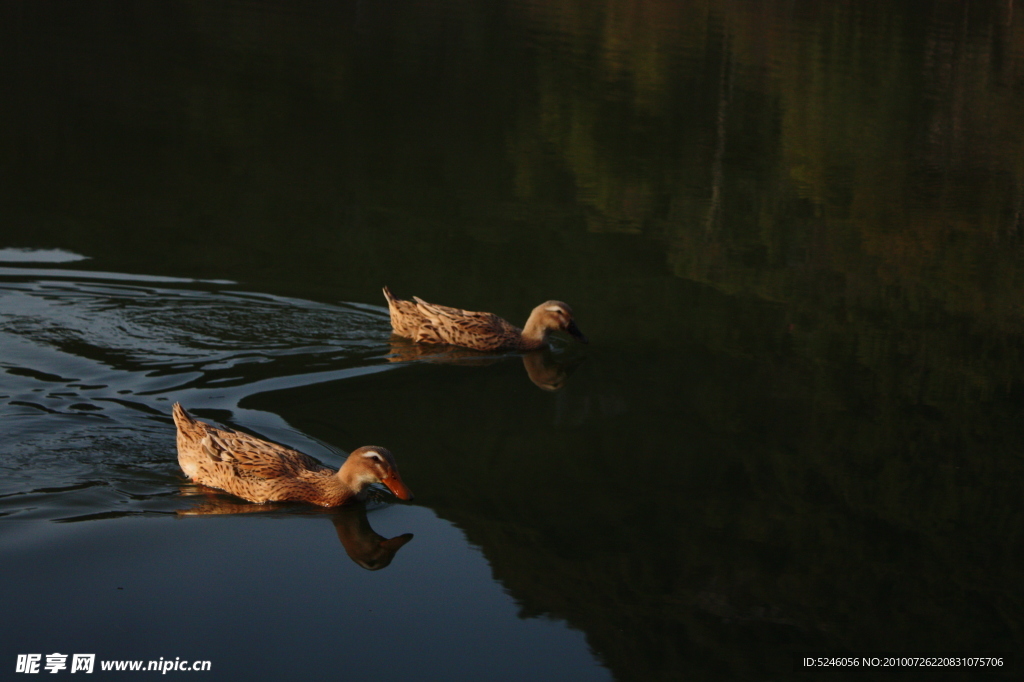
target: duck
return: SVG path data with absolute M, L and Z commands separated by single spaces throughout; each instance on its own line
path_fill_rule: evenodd
M 566 303 L 555 300 L 546 301 L 533 309 L 524 327 L 520 329 L 493 313 L 471 311 L 429 303 L 418 297 L 409 300 L 397 299 L 385 285 L 383 292 L 388 304 L 393 331 L 396 335 L 409 338 L 418 343 L 453 345 L 488 352 L 512 350 L 529 351 L 545 346 L 551 331 L 564 331 L 583 343 L 589 342 L 575 322 L 572 310 Z
M 216 428 L 191 416 L 179 403 L 174 403 L 172 412 L 177 431 L 178 462 L 186 476 L 196 483 L 222 490 L 254 503 L 293 501 L 328 507 L 336 507 L 365 499 L 371 484 L 382 483 L 399 499 L 412 501 L 413 495 L 400 476 L 393 454 L 385 448 L 377 446 L 363 446 L 352 452 L 337 472 L 323 465 L 312 457 L 278 444 L 236 431 Z

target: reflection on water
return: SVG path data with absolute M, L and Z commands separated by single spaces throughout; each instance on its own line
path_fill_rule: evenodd
M 398 551 L 415 537 L 412 533 L 406 533 L 389 538 L 385 538 L 374 531 L 369 522 L 365 502 L 320 513 L 329 517 L 348 556 L 358 565 L 367 570 L 374 571 L 385 568 L 390 565 Z M 191 507 L 177 510 L 178 516 L 199 516 L 260 513 L 264 514 L 282 510 L 295 509 L 297 505 L 280 503 L 252 504 L 225 497 L 201 486 L 182 486 L 181 496 L 202 496 L 203 500 Z
M 128 518 L 77 524 L 5 523 L 0 580 L 17 588 L 4 592 L 8 617 L 0 620 L 0 646 L 12 662 L 18 652 L 35 651 L 58 631 L 68 646 L 105 658 L 187 658 L 213 660 L 213 680 L 291 679 L 311 673 L 311 679 L 421 679 L 434 671 L 450 671 L 457 680 L 610 680 L 610 674 L 595 664 L 581 633 L 549 619 L 517 619 L 516 603 L 495 584 L 486 561 L 458 530 L 423 507 L 407 506 L 370 512 L 375 528 L 414 531 L 417 537 L 385 571 L 367 571 L 348 560 L 325 519 L 288 515 L 231 515 L 198 519 Z
M 407 533 L 387 539 L 376 533 L 369 524 L 365 509 L 361 504 L 353 508 L 340 510 L 332 518 L 338 537 L 350 558 L 363 568 L 373 571 L 387 567 L 392 561 L 397 551 L 414 538 L 413 533 Z
M 88 257 L 66 251 L 62 249 L 56 249 L 0 248 L 0 262 L 21 263 L 37 262 L 54 263 L 72 262 L 87 259 Z
M 523 354 L 523 364 L 531 381 L 540 388 L 547 391 L 557 391 L 563 388 L 571 375 L 586 358 L 581 355 L 572 355 L 566 356 L 548 349 Z
M 403 337 L 392 335 L 390 342 L 390 353 L 387 358 L 391 362 L 407 362 L 416 361 L 465 366 L 485 366 L 500 362 L 508 354 L 495 354 L 449 346 L 416 343 Z M 585 357 L 577 353 L 566 352 L 564 349 L 548 347 L 520 354 L 529 380 L 544 391 L 556 391 L 562 388 Z

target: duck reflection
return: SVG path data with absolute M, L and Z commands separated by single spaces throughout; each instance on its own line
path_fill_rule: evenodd
M 528 353 L 523 356 L 523 364 L 531 381 L 542 390 L 549 391 L 557 391 L 563 388 L 571 375 L 583 361 L 583 357 L 577 356 L 569 359 L 559 358 L 549 348 Z
M 391 362 L 402 362 L 423 361 L 441 364 L 450 364 L 468 366 L 487 366 L 503 360 L 507 355 L 498 355 L 451 346 L 417 344 L 405 338 L 395 335 L 390 338 L 390 353 L 387 359 Z M 570 376 L 583 361 L 584 357 L 576 356 L 567 359 L 547 348 L 527 352 L 522 355 L 523 364 L 529 378 L 536 386 L 546 391 L 557 391 L 564 387 Z
M 337 510 L 332 516 L 332 522 L 335 527 L 338 537 L 350 558 L 364 569 L 372 571 L 388 567 L 398 550 L 413 539 L 413 533 L 406 533 L 389 539 L 377 534 L 369 524 L 365 508 L 362 504 Z
M 368 520 L 365 503 L 358 503 L 350 506 L 335 508 L 326 513 L 316 510 L 316 514 L 327 516 L 334 526 L 338 538 L 350 559 L 359 566 L 370 571 L 380 570 L 390 565 L 398 551 L 415 537 L 410 532 L 387 539 L 374 531 Z M 261 513 L 295 509 L 297 505 L 289 503 L 252 504 L 224 498 L 215 493 L 207 491 L 196 485 L 184 485 L 180 487 L 181 495 L 191 497 L 202 496 L 203 500 L 191 508 L 176 511 L 179 516 L 192 516 Z

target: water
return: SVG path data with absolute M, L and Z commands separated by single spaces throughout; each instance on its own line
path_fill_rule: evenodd
M 1022 650 L 1022 423 L 1024 361 L 1021 95 L 1023 15 L 1004 3 L 891 3 L 883 7 L 617 1 L 597 5 L 569 1 L 549 3 L 204 3 L 166 7 L 9 3 L 0 10 L 0 338 L 0 584 L 5 585 L 0 668 L 11 674 L 18 653 L 96 653 L 98 659 L 210 659 L 215 679 L 379 676 L 424 679 L 823 679 L 793 668 L 798 652 L 1005 653 Z M 171 404 L 178 400 L 199 417 L 290 445 L 336 467 L 360 444 L 390 447 L 416 500 L 401 504 L 383 493 L 356 509 L 320 510 L 290 504 L 259 507 L 185 481 L 175 459 Z M 521 325 L 532 306 L 553 297 L 571 303 L 589 346 L 558 337 L 544 353 L 488 355 L 416 347 L 390 337 L 381 285 L 400 295 L 497 313 Z M 954 671 L 954 678 L 1010 679 L 1016 669 Z

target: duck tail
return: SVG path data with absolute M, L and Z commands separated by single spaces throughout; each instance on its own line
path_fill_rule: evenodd
M 386 299 L 389 304 L 389 308 L 397 300 L 390 290 L 388 286 L 385 285 L 383 288 L 383 292 Z
M 172 414 L 175 424 L 179 428 L 194 424 L 195 420 L 190 416 L 180 404 L 180 403 L 175 402 L 172 409 Z

